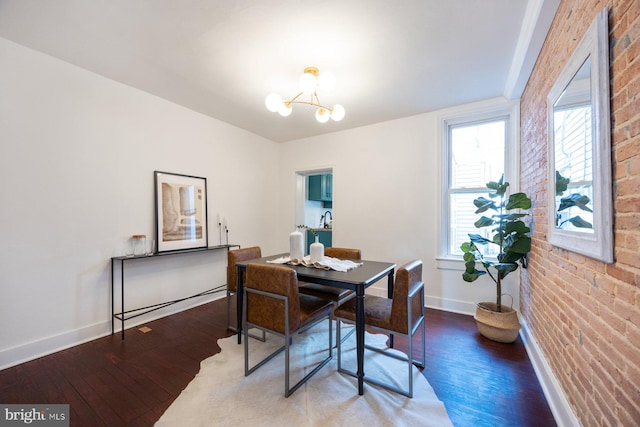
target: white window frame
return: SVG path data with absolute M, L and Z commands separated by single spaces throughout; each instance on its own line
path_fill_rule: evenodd
M 441 158 L 439 176 L 440 200 L 439 218 L 438 253 L 437 261 L 439 269 L 449 269 L 462 270 L 464 266 L 462 256 L 449 253 L 450 212 L 449 199 L 449 185 L 451 173 L 450 142 L 450 134 L 449 129 L 453 126 L 486 122 L 496 120 L 507 119 L 506 128 L 504 177 L 505 181 L 510 183 L 510 192 L 519 192 L 519 143 L 520 129 L 519 100 L 506 101 L 503 97 L 471 104 L 466 105 L 443 111 L 438 118 L 439 126 L 438 144 Z

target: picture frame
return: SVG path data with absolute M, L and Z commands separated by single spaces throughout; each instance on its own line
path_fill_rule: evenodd
M 208 248 L 207 184 L 206 178 L 194 176 L 158 171 L 154 171 L 155 215 L 155 228 L 154 233 L 157 244 L 157 253 L 203 248 Z

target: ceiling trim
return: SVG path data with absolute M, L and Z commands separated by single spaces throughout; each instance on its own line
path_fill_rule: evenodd
M 504 97 L 508 99 L 515 99 L 520 98 L 528 81 L 547 34 L 549 30 L 558 8 L 561 0 L 530 0 L 527 4 L 516 48 L 505 86 L 504 93 Z

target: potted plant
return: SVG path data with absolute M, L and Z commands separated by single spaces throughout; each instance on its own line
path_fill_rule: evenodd
M 496 283 L 496 302 L 481 302 L 477 305 L 475 317 L 479 331 L 484 336 L 495 341 L 511 343 L 517 338 L 520 327 L 516 311 L 502 304 L 502 282 L 507 275 L 517 270 L 520 264 L 526 269 L 527 255 L 531 249 L 530 229 L 521 219 L 529 214 L 511 211 L 523 209 L 528 210 L 531 206 L 531 201 L 527 195 L 520 192 L 506 196 L 509 183 L 503 182 L 504 176 L 499 181 L 487 183 L 490 198 L 480 197 L 475 199 L 473 203 L 477 207 L 476 214 L 480 214 L 491 210 L 495 212 L 490 216 L 483 216 L 474 223 L 476 228 L 491 227 L 488 237 L 469 233 L 469 241 L 462 244 L 461 248 L 464 253 L 465 271 L 462 276 L 465 281 L 472 282 L 486 274 Z M 479 247 L 495 246 L 497 252 L 495 261 L 487 259 Z M 477 262 L 481 263 L 483 270 L 479 270 L 475 267 Z

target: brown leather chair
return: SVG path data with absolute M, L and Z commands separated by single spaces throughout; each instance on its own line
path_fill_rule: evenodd
M 332 301 L 298 293 L 298 283 L 296 271 L 283 266 L 250 264 L 247 267 L 247 280 L 244 286 L 243 317 L 245 371 L 246 377 L 284 350 L 285 354 L 285 397 L 288 397 L 332 359 L 332 319 L 333 305 Z M 306 375 L 290 388 L 290 374 L 289 370 L 290 348 L 293 342 L 293 337 L 296 333 L 309 328 L 325 319 L 329 321 L 328 356 L 321 361 Z M 284 345 L 249 369 L 249 336 L 248 331 L 252 328 L 257 328 L 284 338 Z
M 300 293 L 333 300 L 336 308 L 342 304 L 355 296 L 355 291 L 317 284 L 309 283 L 302 283 L 300 286 Z M 360 249 L 328 247 L 324 249 L 324 255 L 333 258 L 353 260 L 361 260 L 361 253 Z
M 228 251 L 227 276 L 227 308 L 226 317 L 227 329 L 237 333 L 237 326 L 232 328 L 230 319 L 231 315 L 231 295 L 235 295 L 237 292 L 237 273 L 236 262 L 245 261 L 262 257 L 261 252 L 261 248 L 258 246 L 249 247 Z M 245 274 L 245 280 L 246 278 L 246 272 Z
M 401 335 L 406 337 L 408 342 L 408 356 L 403 357 L 394 352 L 365 345 L 366 349 L 378 352 L 408 363 L 408 390 L 397 387 L 369 377 L 365 377 L 365 381 L 412 398 L 413 394 L 413 380 L 412 363 L 420 367 L 425 367 L 424 283 L 422 279 L 422 261 L 414 260 L 397 269 L 392 299 L 384 298 L 365 294 L 365 327 L 388 333 Z M 356 315 L 356 300 L 350 300 L 338 308 L 335 312 L 337 323 L 338 370 L 352 376 L 356 376 L 355 372 L 342 368 L 341 363 L 341 321 L 355 323 Z M 421 331 L 420 335 L 422 351 L 420 360 L 413 360 L 413 338 L 419 328 Z M 352 328 L 342 341 L 346 340 L 356 329 Z

